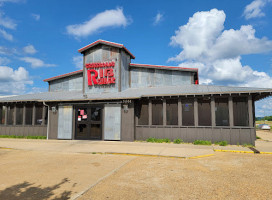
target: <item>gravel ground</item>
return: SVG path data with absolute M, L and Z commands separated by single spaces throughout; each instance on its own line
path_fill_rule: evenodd
M 228 153 L 216 153 L 213 157 L 198 159 L 150 158 L 152 157 L 139 157 L 131 161 L 115 173 L 95 186 L 82 196 L 81 199 L 131 199 L 129 200 L 138 199 L 271 199 L 272 195 L 272 155 L 267 155 Z

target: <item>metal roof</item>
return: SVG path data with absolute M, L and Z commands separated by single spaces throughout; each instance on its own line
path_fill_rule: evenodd
M 63 78 L 74 75 L 78 74 L 83 73 L 83 70 L 79 70 L 77 71 L 76 71 L 60 75 L 46 79 L 42 80 L 45 82 L 47 82 L 58 79 Z
M 180 67 L 170 66 L 154 65 L 146 64 L 142 64 L 130 63 L 130 67 L 148 68 L 157 69 L 175 70 L 183 71 L 198 72 L 198 68 L 186 68 Z
M 115 47 L 124 49 L 131 57 L 133 59 L 135 59 L 135 56 L 122 44 L 112 42 L 99 39 L 99 40 L 96 41 L 78 50 L 79 53 L 82 53 L 88 49 L 95 46 L 99 44 L 103 44 Z
M 259 94 L 266 94 L 258 99 L 268 96 L 272 95 L 272 89 L 264 88 L 237 87 L 218 86 L 208 85 L 184 85 L 182 86 L 153 87 L 147 88 L 132 88 L 125 90 L 121 92 L 111 93 L 96 93 L 83 95 L 82 91 L 60 92 L 48 92 L 22 95 L 2 98 L 0 98 L 0 102 L 13 102 L 36 101 L 43 101 L 48 102 L 53 101 L 57 102 L 62 101 L 75 101 L 98 100 L 103 100 L 126 99 L 137 99 L 143 97 L 168 96 L 174 96 L 197 95 L 201 95 L 224 94 L 240 94 L 244 93 Z

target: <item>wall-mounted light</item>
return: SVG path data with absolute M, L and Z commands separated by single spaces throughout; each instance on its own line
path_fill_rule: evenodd
M 124 111 L 126 114 L 128 111 L 128 105 L 126 104 L 123 105 Z
M 52 111 L 54 115 L 55 114 L 57 113 L 57 109 L 54 105 L 54 107 L 52 107 Z

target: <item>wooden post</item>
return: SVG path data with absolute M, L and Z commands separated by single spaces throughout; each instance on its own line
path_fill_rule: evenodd
M 46 106 L 43 106 L 42 115 L 42 124 L 40 125 L 45 125 L 45 121 L 46 111 Z
M 17 113 L 17 107 L 15 103 L 14 108 L 14 112 L 13 121 L 13 125 L 16 125 L 16 119 L 17 115 L 16 117 Z
M 23 120 L 22 125 L 24 126 L 25 125 L 26 117 L 26 104 L 24 104 L 23 107 Z
M 179 98 L 178 101 L 178 126 L 182 126 L 182 105 L 181 98 Z
M 37 124 L 35 123 L 36 115 L 36 108 L 35 104 L 33 104 L 33 108 L 32 113 L 33 111 L 32 116 L 32 125 L 33 125 Z
M 253 111 L 253 110 L 252 95 L 248 96 L 248 108 L 249 122 L 249 127 L 254 127 Z
M 166 99 L 163 99 L 163 126 L 166 126 L 167 122 L 167 118 L 166 107 Z
M 194 99 L 194 122 L 195 126 L 198 126 L 198 101 L 196 97 Z
M 233 109 L 233 100 L 232 96 L 229 96 L 228 100 L 229 110 L 229 126 L 232 127 L 234 126 Z
M 212 127 L 215 127 L 216 126 L 216 122 L 215 107 L 215 100 L 213 96 L 211 98 L 211 115 Z
M 152 124 L 152 102 L 149 98 L 148 109 L 149 121 L 148 125 L 151 126 Z
M 8 118 L 7 120 L 8 116 L 8 106 L 5 106 L 5 120 L 4 125 L 8 125 L 7 124 Z

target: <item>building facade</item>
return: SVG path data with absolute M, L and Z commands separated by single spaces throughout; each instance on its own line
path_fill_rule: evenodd
M 38 135 L 45 136 L 49 139 L 69 139 L 120 140 L 125 141 L 144 140 L 150 137 L 176 139 L 181 139 L 186 142 L 192 142 L 196 140 L 227 141 L 231 144 L 255 144 L 256 135 L 255 126 L 255 111 L 254 102 L 272 95 L 272 89 L 199 85 L 198 74 L 198 69 L 130 63 L 135 58 L 133 54 L 121 44 L 99 40 L 78 50 L 83 55 L 83 70 L 73 72 L 43 80 L 49 84 L 48 92 L 0 98 L 0 107 L 1 111 L 0 122 L 0 135 Z

